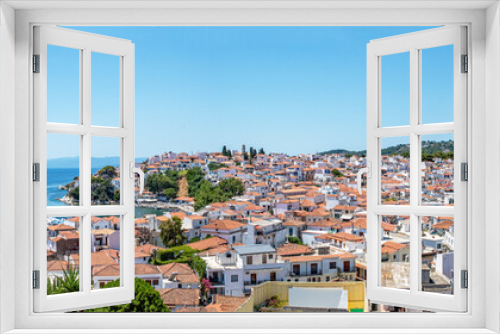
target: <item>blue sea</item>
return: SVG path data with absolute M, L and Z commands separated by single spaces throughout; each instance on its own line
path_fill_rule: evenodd
M 67 184 L 71 182 L 75 177 L 79 175 L 79 168 L 47 168 L 47 206 L 66 206 L 66 204 L 56 199 L 63 198 L 67 194 L 67 190 L 59 190 L 59 187 Z M 158 215 L 163 215 L 164 210 L 159 210 L 152 208 L 136 207 L 135 212 L 135 217 L 141 217 L 145 214 L 149 214 L 154 213 Z M 92 174 L 96 173 L 100 168 L 91 168 Z

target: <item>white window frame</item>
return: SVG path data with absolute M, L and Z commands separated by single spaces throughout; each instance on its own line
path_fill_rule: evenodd
M 500 237 L 498 204 L 499 200 L 500 176 L 498 172 L 500 121 L 498 113 L 500 105 L 500 40 L 498 3 L 494 1 L 436 1 L 431 2 L 405 1 L 392 2 L 380 1 L 361 2 L 349 1 L 318 2 L 314 1 L 222 2 L 141 2 L 85 1 L 77 2 L 1 2 L 0 93 L 0 210 L 1 232 L 0 277 L 1 331 L 15 330 L 15 333 L 56 332 L 67 333 L 89 328 L 94 332 L 145 332 L 156 329 L 166 332 L 235 332 L 253 329 L 263 332 L 302 333 L 306 332 L 415 333 L 417 328 L 426 333 L 486 333 L 499 332 L 499 273 Z M 33 314 L 31 282 L 32 261 L 28 260 L 31 239 L 32 203 L 31 161 L 32 153 L 32 77 L 30 71 L 33 24 L 55 24 L 62 25 L 278 25 L 391 25 L 430 26 L 454 24 L 468 25 L 469 36 L 470 74 L 468 78 L 469 124 L 470 180 L 468 194 L 471 200 L 469 213 L 469 270 L 468 309 L 467 313 L 399 314 L 181 314 Z
M 367 159 L 370 170 L 367 185 L 368 211 L 367 267 L 377 269 L 368 271 L 367 286 L 367 298 L 372 302 L 432 311 L 453 311 L 462 312 L 467 309 L 466 301 L 467 290 L 461 287 L 461 270 L 467 270 L 466 230 L 467 226 L 467 182 L 460 179 L 461 163 L 467 163 L 467 73 L 462 73 L 462 55 L 467 55 L 466 26 L 458 26 L 442 27 L 384 38 L 371 41 L 367 47 Z M 453 282 L 454 293 L 450 295 L 426 292 L 422 291 L 421 240 L 421 226 L 420 219 L 425 216 L 439 216 L 454 217 L 455 226 L 454 233 L 455 237 L 454 260 L 455 278 Z M 451 60 L 453 62 L 454 112 L 453 122 L 428 124 L 422 123 L 421 97 L 422 85 L 422 50 L 453 44 L 453 54 Z M 455 202 L 453 206 L 424 206 L 421 202 L 421 136 L 432 134 L 454 134 L 454 196 Z M 381 217 L 385 215 L 395 216 L 402 215 L 410 217 L 410 282 L 408 290 L 381 286 Z M 383 75 L 382 58 L 387 55 L 400 54 L 404 52 L 409 53 L 409 109 L 410 123 L 406 125 L 387 127 L 382 126 L 383 110 L 381 110 L 381 79 Z M 382 138 L 408 137 L 410 146 L 410 202 L 406 205 L 382 205 L 381 200 L 381 162 Z
M 129 303 L 134 297 L 134 248 L 135 244 L 134 227 L 134 186 L 135 176 L 132 170 L 135 166 L 134 157 L 134 44 L 126 40 L 57 27 L 34 26 L 34 54 L 39 55 L 39 73 L 33 76 L 34 90 L 34 148 L 34 162 L 39 164 L 40 181 L 33 183 L 34 217 L 34 270 L 39 270 L 39 289 L 34 290 L 34 312 L 67 311 Z M 79 272 L 80 292 L 47 296 L 46 217 L 79 217 Z M 47 44 L 79 50 L 80 70 L 80 97 L 79 124 L 66 124 L 47 122 Z M 80 205 L 64 207 L 47 207 L 47 137 L 49 133 L 79 136 L 80 184 Z M 102 289 L 91 291 L 91 216 L 120 216 L 120 286 L 112 289 Z M 118 127 L 94 126 L 91 121 L 91 69 L 93 51 L 119 57 L 120 67 L 119 80 L 120 88 L 119 123 Z M 120 203 L 115 205 L 92 205 L 91 200 L 91 143 L 93 137 L 118 138 L 120 150 Z

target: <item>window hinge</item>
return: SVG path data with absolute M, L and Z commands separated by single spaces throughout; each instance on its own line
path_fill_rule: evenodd
M 461 181 L 468 181 L 468 164 L 466 163 L 461 163 Z
M 33 73 L 40 73 L 40 55 L 36 54 L 34 54 L 33 57 Z
M 468 271 L 466 270 L 462 270 L 461 273 L 461 288 L 463 289 L 467 289 L 468 287 Z
M 40 289 L 40 271 L 38 270 L 33 270 L 32 276 L 33 280 L 33 286 L 32 284 L 33 289 Z
M 33 166 L 33 181 L 35 182 L 39 182 L 40 180 L 40 164 L 38 163 L 34 163 Z
M 468 73 L 468 55 L 462 54 L 461 57 L 461 73 Z

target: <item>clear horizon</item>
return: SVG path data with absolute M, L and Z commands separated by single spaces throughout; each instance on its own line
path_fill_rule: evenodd
M 291 156 L 303 153 L 314 153 L 336 149 L 359 151 L 366 149 L 366 46 L 370 40 L 428 29 L 431 27 L 68 27 L 73 29 L 132 40 L 135 45 L 136 55 L 136 157 L 148 157 L 168 151 L 193 153 L 221 151 L 222 144 L 233 150 L 241 150 L 241 144 L 270 152 L 284 152 Z M 423 102 L 426 122 L 443 122 L 453 111 L 449 102 L 453 97 L 453 86 L 442 80 L 452 68 L 445 56 L 451 46 L 434 49 L 433 62 L 423 63 L 427 71 L 422 92 L 431 97 Z M 93 125 L 116 125 L 116 97 L 118 77 L 116 63 L 112 56 L 93 55 L 92 82 Z M 408 105 L 409 96 L 408 61 L 398 55 L 385 64 L 384 93 L 392 97 L 384 101 L 382 106 L 391 124 L 383 121 L 383 126 L 406 125 Z M 60 94 L 78 84 L 78 71 L 67 71 L 68 66 L 76 69 L 77 62 L 68 63 L 68 56 L 61 53 L 48 58 L 49 73 L 48 109 L 54 119 L 65 119 L 69 109 L 78 99 L 78 95 Z M 76 156 L 75 146 L 66 141 L 48 139 L 48 159 Z M 103 142 L 92 147 L 92 156 L 119 156 L 117 146 Z

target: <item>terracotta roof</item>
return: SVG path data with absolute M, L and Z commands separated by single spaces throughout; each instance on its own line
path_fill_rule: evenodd
M 148 254 L 152 254 L 153 250 L 163 249 L 165 249 L 151 244 L 143 244 L 145 245 L 137 246 L 135 249 L 136 251 Z
M 201 251 L 210 249 L 218 247 L 222 245 L 228 244 L 228 242 L 224 239 L 215 236 L 210 238 L 187 244 L 184 246 L 188 246 L 193 249 Z
M 286 243 L 277 249 L 277 254 L 280 256 L 287 256 L 300 255 L 309 253 L 314 252 L 312 248 L 306 245 L 301 245 L 293 243 Z
M 307 223 L 303 221 L 293 220 L 289 220 L 287 221 L 286 221 L 281 225 L 286 226 L 302 226 L 306 224 Z
M 217 295 L 213 295 L 213 302 L 205 307 L 206 312 L 236 312 L 248 299 L 248 297 L 238 297 L 228 296 L 216 294 Z
M 201 230 L 227 230 L 225 231 L 237 229 L 243 227 L 244 225 L 238 222 L 231 220 L 224 219 L 222 220 L 212 220 L 211 223 L 201 227 Z
M 75 227 L 63 224 L 60 224 L 56 225 L 52 225 L 47 227 L 48 230 L 55 231 L 65 231 L 76 230 L 76 228 Z
M 381 252 L 382 254 L 386 254 L 393 253 L 405 248 L 409 247 L 409 244 L 402 244 L 390 241 L 386 241 L 381 247 Z
M 182 283 L 197 283 L 200 281 L 196 275 L 194 270 L 188 265 L 184 263 L 172 263 L 163 265 L 157 267 L 161 272 L 164 278 L 169 278 L 170 275 L 177 273 L 175 276 L 175 281 Z
M 444 220 L 432 226 L 432 229 L 444 229 L 448 230 L 450 227 L 454 225 L 454 222 L 451 220 Z
M 91 255 L 91 265 L 92 267 L 105 265 L 112 264 L 117 264 L 117 261 L 116 261 L 110 256 L 104 252 L 100 251 L 102 252 L 92 252 Z
M 148 263 L 144 263 L 142 264 L 135 264 L 135 275 L 155 275 L 162 274 L 161 270 L 156 266 L 152 264 Z
M 109 264 L 107 265 L 99 266 L 93 268 L 93 276 L 104 276 L 119 277 L 120 275 L 120 265 L 118 264 Z
M 66 261 L 55 260 L 53 261 L 48 261 L 47 264 L 47 271 L 59 271 L 68 270 L 69 266 L 69 263 Z
M 309 224 L 308 226 L 316 226 L 327 227 L 338 226 L 339 228 L 343 225 L 341 225 L 341 221 L 336 219 L 330 218 L 326 219 L 325 219 L 314 222 Z
M 169 289 L 158 289 L 157 291 L 159 292 L 162 299 L 165 305 L 170 306 L 184 305 L 187 306 L 199 306 L 199 290 L 197 289 L 167 288 Z

